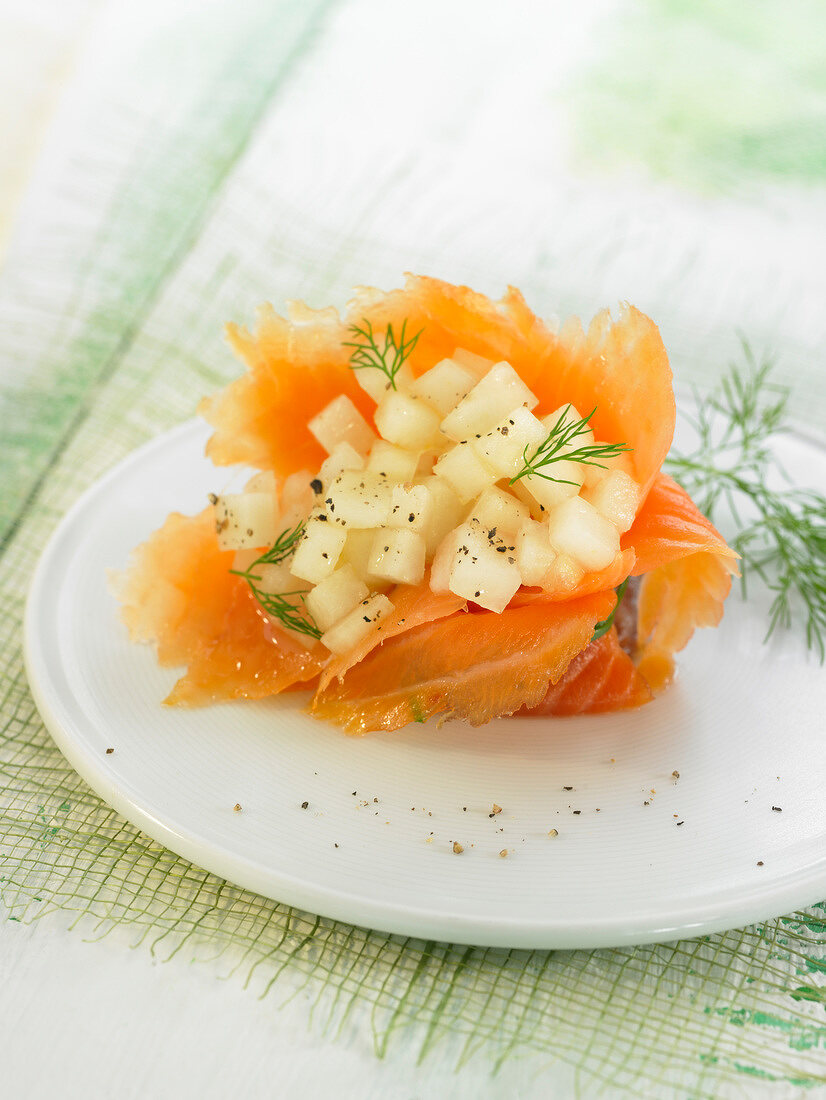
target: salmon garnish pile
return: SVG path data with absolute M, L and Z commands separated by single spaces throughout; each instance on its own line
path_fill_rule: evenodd
M 368 323 L 376 333 L 403 329 L 419 334 L 406 365 L 415 378 L 461 349 L 494 363 L 507 362 L 538 400 L 537 417 L 569 404 L 586 413 L 595 437 L 625 447 L 640 502 L 611 562 L 576 576 L 520 587 L 501 611 L 486 610 L 469 595 L 431 588 L 429 569 L 419 583 L 384 584 L 385 617 L 354 645 L 332 652 L 317 637 L 299 638 L 274 618 L 256 598 L 231 550 L 221 549 L 212 508 L 192 517 L 174 514 L 135 553 L 116 583 L 124 620 L 134 640 L 155 642 L 161 665 L 187 667 L 165 702 L 190 706 L 312 688 L 311 712 L 351 733 L 395 729 L 436 716 L 480 724 L 499 716 L 596 713 L 642 706 L 666 687 L 674 673 L 674 654 L 686 646 L 696 627 L 717 625 L 736 570 L 736 555 L 679 485 L 660 471 L 673 437 L 675 414 L 671 370 L 655 323 L 629 305 L 613 320 L 605 310 L 585 330 L 575 318 L 555 330 L 533 314 L 518 291 L 511 288 L 500 302 L 430 278 L 409 276 L 403 288 L 389 293 L 361 288 L 343 314 L 292 304 L 286 318 L 262 307 L 254 331 L 229 325 L 227 338 L 248 371 L 215 396 L 203 400 L 199 410 L 214 428 L 206 453 L 216 465 L 243 464 L 273 475 L 278 486 L 322 465 L 326 452 L 307 425 L 343 394 L 371 426 L 376 407 L 351 370 L 351 325 Z M 615 611 L 620 586 L 631 579 L 614 625 L 597 630 Z

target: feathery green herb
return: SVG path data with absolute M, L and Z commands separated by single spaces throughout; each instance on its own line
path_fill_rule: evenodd
M 508 483 L 513 484 L 522 478 L 531 475 L 566 484 L 579 484 L 568 479 L 555 476 L 546 470 L 554 463 L 561 461 L 570 461 L 605 468 L 600 459 L 613 458 L 632 449 L 626 444 L 592 443 L 576 446 L 578 438 L 590 432 L 590 421 L 596 411 L 596 407 L 585 417 L 575 420 L 569 420 L 570 404 L 564 408 L 547 436 L 540 444 L 532 456 L 528 457 L 528 446 L 523 451 L 523 467 Z
M 595 624 L 594 632 L 591 641 L 595 641 L 605 635 L 610 630 L 630 579 L 626 578 L 615 590 L 617 599 L 614 607 L 608 618 Z
M 739 529 L 730 544 L 742 557 L 742 580 L 744 595 L 750 574 L 759 576 L 774 594 L 766 640 L 778 626 L 790 627 L 797 604 L 805 613 L 807 643 L 823 663 L 826 654 L 826 496 L 811 489 L 770 486 L 788 478 L 772 452 L 769 439 L 786 428 L 788 389 L 770 380 L 771 363 L 757 362 L 748 344 L 743 341 L 747 370 L 732 365 L 711 397 L 696 400 L 697 415 L 688 417 L 698 436 L 697 446 L 687 454 L 673 453 L 666 460 L 666 469 L 680 481 L 704 513 L 713 518 L 721 503 L 727 504 Z
M 271 548 L 258 558 L 245 570 L 229 570 L 233 574 L 239 576 L 246 580 L 254 597 L 267 613 L 280 621 L 284 627 L 314 638 L 321 638 L 321 632 L 304 605 L 303 596 L 307 590 L 296 590 L 283 593 L 270 593 L 259 587 L 263 577 L 255 572 L 260 566 L 280 564 L 292 555 L 304 531 L 304 523 L 298 523 L 294 529 L 282 532 Z
M 402 323 L 398 341 L 395 335 L 392 324 L 388 324 L 383 339 L 383 349 L 379 344 L 374 333 L 372 324 L 368 319 L 363 319 L 363 326 L 351 325 L 348 330 L 358 339 L 351 341 L 346 341 L 344 345 L 354 348 L 350 358 L 350 367 L 355 370 L 369 368 L 377 369 L 386 375 L 392 388 L 396 389 L 396 377 L 402 365 L 412 352 L 423 330 L 421 330 L 409 339 L 406 339 L 406 318 Z

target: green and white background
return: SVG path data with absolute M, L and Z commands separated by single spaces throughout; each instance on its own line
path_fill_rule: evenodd
M 775 359 L 801 423 L 822 436 L 826 403 L 826 8 L 814 0 L 736 4 L 671 0 L 539 4 L 428 0 L 0 0 L 0 729 L 0 1094 L 19 1097 L 314 1096 L 383 1097 L 798 1096 L 826 1085 L 826 905 L 740 931 L 664 946 L 585 952 L 508 952 L 408 941 L 335 924 L 243 892 L 166 852 L 108 809 L 67 766 L 39 722 L 21 667 L 21 621 L 26 585 L 49 532 L 80 492 L 139 443 L 190 416 L 198 398 L 237 372 L 219 334 L 224 319 L 248 320 L 260 300 L 343 304 L 353 284 L 396 285 L 406 269 L 461 281 L 496 295 L 513 282 L 540 313 L 583 314 L 627 298 L 659 321 L 679 382 L 707 386 L 738 351 L 740 336 Z

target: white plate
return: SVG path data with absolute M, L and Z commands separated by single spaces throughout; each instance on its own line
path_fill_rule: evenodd
M 64 519 L 42 557 L 30 593 L 26 621 L 27 673 L 42 716 L 63 754 L 103 799 L 156 840 L 217 875 L 272 898 L 343 921 L 413 936 L 484 945 L 569 948 L 660 941 L 734 927 L 812 903 L 826 895 L 826 759 L 826 675 L 795 634 L 780 635 L 764 646 L 767 599 L 760 595 L 745 605 L 734 592 L 720 630 L 700 631 L 681 658 L 679 679 L 663 696 L 635 713 L 567 719 L 500 720 L 476 731 L 462 724 L 415 726 L 397 733 L 353 739 L 304 715 L 305 696 L 176 711 L 159 705 L 177 674 L 157 668 L 151 648 L 129 644 L 104 576 L 173 509 L 198 511 L 208 490 L 221 489 L 230 477 L 201 458 L 207 428 L 193 421 L 143 447 L 92 488 Z M 824 483 L 826 460 L 817 446 L 796 439 L 783 452 L 788 467 L 804 470 L 808 484 Z

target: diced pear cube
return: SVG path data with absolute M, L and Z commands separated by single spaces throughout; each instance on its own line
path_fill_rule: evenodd
M 539 419 L 524 406 L 520 406 L 498 422 L 494 428 L 479 439 L 472 439 L 470 444 L 476 453 L 489 468 L 500 478 L 510 478 L 516 475 L 524 464 L 524 456 L 526 448 L 529 456 L 534 453 L 539 445 L 547 436 L 547 430 Z
M 589 489 L 595 486 L 611 472 L 615 470 L 623 472 L 633 479 L 634 471 L 632 459 L 629 452 L 620 452 L 619 455 L 599 458 L 599 465 L 586 465 L 583 485 Z
M 339 566 L 333 573 L 313 588 L 305 597 L 306 607 L 321 631 L 327 631 L 369 595 L 368 587 L 349 563 Z
M 235 555 L 232 568 L 234 572 L 241 573 L 250 572 L 250 578 L 258 589 L 263 592 L 274 594 L 292 591 L 295 587 L 295 579 L 290 570 L 291 561 L 289 557 L 278 563 L 261 563 L 251 568 L 260 556 L 260 549 L 254 550 L 239 550 Z
M 329 486 L 325 500 L 328 516 L 334 525 L 359 528 L 374 528 L 387 524 L 391 509 L 391 488 L 388 482 L 375 473 L 366 471 L 343 471 Z
M 431 565 L 429 584 L 432 591 L 437 593 L 449 591 L 450 575 L 451 569 L 457 553 L 462 544 L 464 526 L 449 531 L 443 538 L 437 547 Z
M 304 533 L 297 546 L 290 565 L 293 576 L 316 584 L 330 575 L 335 568 L 346 540 L 346 532 L 331 522 L 325 512 L 315 509 L 307 521 Z
M 599 513 L 591 504 L 579 497 L 572 497 L 554 509 L 549 518 L 549 535 L 551 544 L 559 553 L 567 554 L 587 571 L 597 571 L 607 567 L 619 551 L 619 535 L 616 527 Z
M 254 583 L 259 590 L 266 593 L 277 594 L 291 591 L 295 589 L 295 578 L 291 571 L 291 558 L 279 563 L 263 563 L 255 567 L 253 571 Z
M 508 490 L 528 507 L 531 516 L 534 520 L 541 521 L 547 518 L 549 510 L 539 503 L 524 483 L 524 479 L 520 479 L 512 484 L 508 484 Z
M 315 503 L 315 494 L 312 485 L 314 479 L 313 474 L 306 470 L 302 470 L 288 476 L 284 482 L 281 493 L 279 526 L 281 530 L 290 531 L 307 518 Z
M 531 410 L 537 405 L 538 400 L 508 363 L 502 361 L 492 368 L 442 421 L 441 428 L 444 434 L 457 441 L 476 437 L 492 430 L 503 417 L 524 404 Z
M 214 499 L 214 513 L 219 549 L 224 550 L 271 546 L 279 534 L 275 499 L 272 493 L 264 492 L 245 492 L 237 494 L 225 494 Z
M 590 503 L 597 511 L 614 525 L 620 533 L 626 532 L 633 524 L 640 501 L 640 486 L 625 472 L 619 469 L 611 471 L 592 488 L 583 490 L 582 498 Z
M 383 619 L 388 619 L 394 610 L 393 605 L 387 597 L 378 593 L 370 596 L 359 604 L 342 619 L 322 635 L 321 642 L 334 653 L 343 654 L 352 649 L 365 638 L 377 630 L 381 629 Z
M 368 565 L 370 574 L 401 584 L 418 584 L 424 575 L 425 559 L 425 543 L 423 537 L 412 530 L 400 528 L 386 528 L 375 533 Z
M 447 481 L 462 503 L 472 500 L 495 481 L 495 476 L 476 454 L 468 443 L 463 441 L 441 455 L 434 466 L 434 475 Z
M 547 523 L 539 523 L 527 518 L 518 531 L 516 538 L 516 558 L 523 584 L 527 586 L 540 586 L 547 575 L 557 555 L 550 543 Z
M 454 352 L 452 358 L 454 362 L 467 369 L 478 379 L 481 379 L 491 368 L 494 364 L 494 360 L 489 359 L 463 348 L 457 348 Z
M 274 496 L 277 496 L 277 484 L 275 476 L 272 471 L 260 471 L 252 476 L 245 485 L 244 492 L 257 492 L 268 493 Z
M 531 474 L 514 483 L 513 489 L 517 484 L 523 486 L 548 513 L 566 500 L 578 495 L 583 481 L 585 466 L 581 463 L 563 459 L 547 465 L 544 469 L 551 476 L 543 477 L 538 474 Z
M 388 527 L 413 530 L 420 534 L 425 534 L 433 507 L 433 499 L 425 486 L 408 483 L 393 486 L 391 493 L 391 511 Z
M 386 440 L 408 450 L 419 451 L 425 450 L 440 439 L 439 430 L 440 416 L 424 401 L 414 395 L 397 390 L 388 390 L 380 402 L 375 412 L 375 423 L 382 437 Z
M 337 445 L 321 466 L 319 474 L 319 479 L 324 487 L 328 486 L 337 476 L 347 470 L 360 470 L 364 468 L 365 464 L 364 458 L 347 442 L 342 442 Z
M 367 453 L 375 440 L 375 434 L 350 399 L 345 395 L 340 395 L 327 404 L 308 424 L 309 430 L 330 456 L 341 442 L 349 443 L 355 451 L 362 455 Z
M 486 529 L 502 536 L 515 534 L 522 524 L 530 516 L 527 506 L 507 492 L 496 486 L 491 486 L 483 492 L 472 506 L 468 516 L 469 520 L 475 519 Z
M 584 569 L 567 554 L 561 553 L 556 555 L 542 583 L 543 587 L 550 590 L 559 588 L 571 591 L 577 586 L 584 576 Z
M 441 361 L 414 381 L 409 391 L 423 400 L 435 410 L 443 419 L 473 387 L 478 378 L 471 372 L 452 360 L 446 359 Z
M 339 561 L 351 565 L 358 576 L 366 582 L 371 590 L 383 591 L 392 586 L 390 582 L 372 577 L 369 572 L 369 562 L 375 529 L 353 529 L 347 528 L 347 539 Z
M 422 481 L 422 487 L 427 491 L 430 503 L 426 511 L 426 522 L 420 531 L 425 539 L 427 555 L 432 555 L 444 538 L 461 520 L 465 511 L 465 507 L 447 481 L 443 478 L 432 476 Z
M 354 377 L 361 388 L 366 393 L 378 404 L 385 395 L 392 387 L 389 379 L 386 373 L 378 368 L 370 367 L 360 367 L 353 370 Z M 404 362 L 396 373 L 394 380 L 396 387 L 402 389 L 408 389 L 414 380 L 412 372 L 408 363 Z
M 507 546 L 501 539 L 492 539 L 475 524 L 466 524 L 461 529 L 462 535 L 451 556 L 448 589 L 457 595 L 474 602 L 487 609 L 498 613 L 503 611 L 521 584 L 521 576 L 515 559 L 515 548 Z
M 407 450 L 381 439 L 374 444 L 369 456 L 366 468 L 370 471 L 378 474 L 391 482 L 404 482 L 411 481 L 416 473 L 419 457 L 418 452 Z
M 576 407 L 569 403 L 559 407 L 553 412 L 541 418 L 546 434 L 559 427 L 571 427 L 583 419 Z M 594 432 L 590 427 L 586 427 L 574 437 L 573 442 L 560 453 L 584 446 L 591 446 L 594 442 Z

